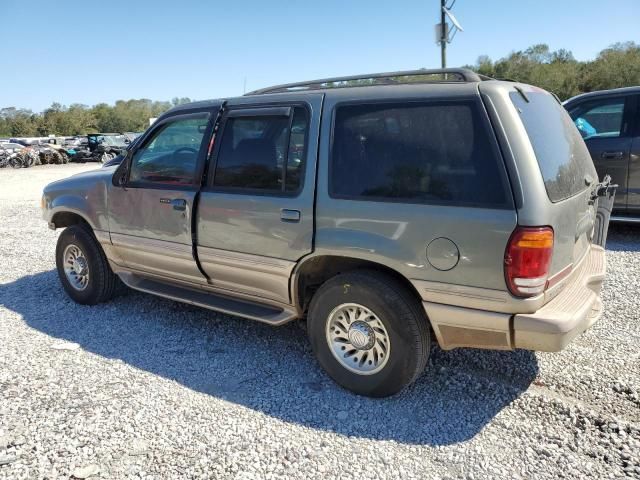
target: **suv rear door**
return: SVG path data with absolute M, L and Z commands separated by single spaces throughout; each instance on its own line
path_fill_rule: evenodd
M 635 107 L 635 95 L 606 95 L 599 97 L 588 97 L 581 101 L 567 105 L 569 113 L 586 143 L 601 180 L 608 173 L 612 178 L 612 183 L 618 184 L 614 207 L 619 213 L 627 209 L 629 185 L 629 165 L 632 140 L 631 132 L 633 111 Z
M 216 138 L 206 183 L 200 195 L 197 217 L 197 251 L 199 260 L 212 285 L 217 288 L 283 303 L 290 303 L 289 277 L 297 261 L 312 250 L 314 220 L 313 216 L 317 146 L 323 95 L 306 93 L 263 97 L 244 97 L 228 101 Z

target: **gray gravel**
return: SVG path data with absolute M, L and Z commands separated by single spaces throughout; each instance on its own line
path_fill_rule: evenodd
M 57 232 L 49 231 L 39 215 L 40 192 L 45 183 L 96 165 L 66 165 L 0 171 L 0 442 L 0 478 L 333 478 L 601 478 L 640 477 L 640 228 L 614 226 L 609 235 L 608 255 L 609 275 L 603 293 L 606 312 L 602 320 L 561 354 L 460 350 L 446 352 L 435 349 L 428 369 L 415 385 L 395 398 L 380 400 L 359 398 L 337 387 L 317 366 L 303 330 L 296 324 L 275 328 L 132 292 L 100 307 L 82 307 L 71 302 L 62 291 L 55 272 L 54 251 Z

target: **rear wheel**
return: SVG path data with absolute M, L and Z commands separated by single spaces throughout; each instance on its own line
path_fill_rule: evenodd
M 425 368 L 430 348 L 430 335 L 427 319 L 418 300 L 402 285 L 393 278 L 376 272 L 363 270 L 338 275 L 324 283 L 313 297 L 309 310 L 308 332 L 313 349 L 320 363 L 330 376 L 342 386 L 358 394 L 377 397 L 382 397 L 395 394 L 414 381 Z
M 58 274 L 63 287 L 69 296 L 76 302 L 81 304 L 92 305 L 106 301 L 113 298 L 118 277 L 113 273 L 103 251 L 89 227 L 83 223 L 66 228 L 59 237 L 56 249 L 56 262 Z

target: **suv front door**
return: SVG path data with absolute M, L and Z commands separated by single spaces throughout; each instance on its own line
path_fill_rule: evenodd
M 197 230 L 197 246 L 199 262 L 215 288 L 285 304 L 290 303 L 289 278 L 297 261 L 312 250 L 316 157 L 322 94 L 293 94 L 280 97 L 277 103 L 259 104 L 253 97 L 236 99 L 229 102 L 216 138 L 206 186 L 201 192 L 198 209 Z
M 574 106 L 570 107 L 569 112 L 584 140 L 589 150 L 600 179 L 609 173 L 613 183 L 618 184 L 614 207 L 617 212 L 623 212 L 627 209 L 629 182 L 629 164 L 632 141 L 631 131 L 632 125 L 632 115 L 634 107 L 633 95 L 622 95 L 620 96 L 606 96 L 594 99 L 588 99 Z
M 191 114 L 171 116 L 161 121 L 142 141 L 129 156 L 123 168 L 128 166 L 124 187 L 112 186 L 109 195 L 109 218 L 111 241 L 120 260 L 124 266 L 137 272 L 195 283 L 206 283 L 206 279 L 199 270 L 193 254 L 192 239 L 192 216 L 196 194 L 200 186 L 206 153 L 203 143 L 209 122 L 209 112 L 199 112 Z

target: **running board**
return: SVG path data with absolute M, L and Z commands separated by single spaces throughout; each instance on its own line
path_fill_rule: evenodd
M 640 223 L 640 217 L 636 217 L 618 216 L 611 216 L 609 220 L 617 222 L 634 223 Z
M 215 293 L 202 291 L 164 283 L 130 273 L 119 272 L 120 279 L 128 286 L 136 290 L 156 295 L 176 301 L 194 305 L 227 314 L 234 315 L 276 326 L 284 324 L 296 319 L 297 317 L 294 311 L 267 305 L 250 302 Z

